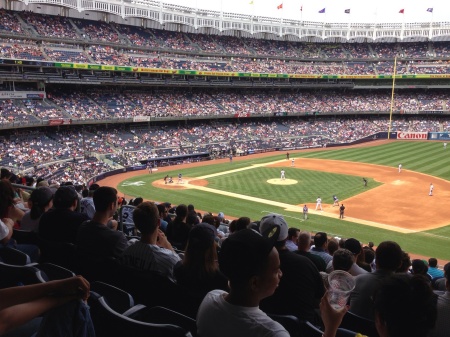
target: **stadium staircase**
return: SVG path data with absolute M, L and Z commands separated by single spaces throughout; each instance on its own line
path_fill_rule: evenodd
M 23 20 L 19 14 L 20 13 L 14 13 L 15 17 L 17 18 L 21 25 L 25 34 L 28 34 L 25 32 L 29 32 L 29 35 L 35 36 L 39 36 L 38 32 L 36 31 L 34 27 Z
M 90 40 L 89 36 L 82 31 L 73 21 L 71 18 L 68 18 L 68 20 L 71 25 L 72 26 L 79 37 L 81 39 L 83 39 Z

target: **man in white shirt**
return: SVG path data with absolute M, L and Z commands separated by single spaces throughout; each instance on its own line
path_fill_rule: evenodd
M 198 311 L 197 320 L 198 336 L 203 337 L 255 336 L 276 337 L 288 337 L 289 334 L 282 325 L 274 321 L 259 309 L 259 304 L 262 299 L 272 295 L 277 287 L 281 277 L 279 254 L 274 246 L 279 234 L 279 227 L 274 227 L 262 235 L 251 229 L 244 229 L 231 235 L 223 242 L 219 258 L 220 270 L 229 278 L 230 293 L 220 290 L 213 290 L 206 295 Z

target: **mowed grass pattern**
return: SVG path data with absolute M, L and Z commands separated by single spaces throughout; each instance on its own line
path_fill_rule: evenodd
M 357 238 L 363 242 L 373 241 L 377 244 L 385 240 L 396 240 L 405 251 L 446 260 L 450 260 L 450 226 L 424 232 L 411 234 L 404 234 L 317 215 L 310 215 L 308 221 L 303 221 L 299 213 L 289 212 L 282 208 L 262 204 L 246 200 L 230 198 L 222 195 L 194 190 L 166 190 L 153 187 L 150 182 L 162 178 L 168 173 L 154 173 L 133 178 L 127 181 L 145 181 L 145 186 L 119 186 L 119 190 L 127 195 L 138 196 L 162 202 L 169 201 L 174 204 L 193 203 L 197 209 L 217 213 L 222 210 L 226 215 L 235 217 L 248 216 L 256 221 L 269 212 L 282 213 L 290 226 L 310 231 L 324 231 L 333 236 Z M 210 187 L 245 194 L 272 200 L 276 200 L 294 205 L 304 202 L 313 202 L 319 193 L 326 203 L 330 203 L 333 193 L 337 193 L 341 200 L 358 193 L 362 190 L 362 184 L 359 177 L 355 177 L 296 169 L 292 170 L 286 169 L 287 178 L 299 180 L 300 184 L 289 186 L 282 186 L 281 192 L 277 189 L 277 185 L 268 185 L 265 180 L 280 177 L 280 168 L 262 168 L 239 172 L 207 179 Z M 320 151 L 291 153 L 293 157 L 321 158 L 361 162 L 390 166 L 395 170 L 400 162 L 405 169 L 421 172 L 449 180 L 450 179 L 450 161 L 450 148 L 444 150 L 441 142 L 397 141 L 379 146 Z M 237 161 L 215 165 L 211 162 L 204 166 L 186 169 L 182 172 L 185 177 L 197 177 L 262 163 L 285 159 L 285 153 L 279 155 L 263 158 L 253 158 L 243 161 Z M 342 190 L 335 192 L 338 186 L 332 185 L 343 179 L 349 179 Z M 308 181 L 315 181 L 313 188 L 302 188 L 306 176 Z M 447 205 L 442 205 L 442 211 L 450 213 Z M 172 176 L 177 177 L 178 169 L 174 166 Z M 369 188 L 375 183 L 370 181 Z

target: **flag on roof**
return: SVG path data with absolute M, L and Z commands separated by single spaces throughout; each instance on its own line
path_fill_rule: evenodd
M 350 14 L 350 9 L 346 9 L 344 12 L 347 14 Z
M 301 4 L 300 11 L 302 11 L 303 6 Z
M 427 8 L 427 12 L 433 13 L 433 8 Z
M 276 9 L 282 9 L 283 7 L 283 3 L 282 3 L 276 7 L 278 8 Z
M 318 13 L 325 13 L 325 8 L 324 8 L 320 10 L 319 9 Z
M 404 9 L 402 9 L 398 12 L 401 14 L 404 14 Z

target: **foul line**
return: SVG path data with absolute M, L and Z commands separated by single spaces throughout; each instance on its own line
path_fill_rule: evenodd
M 248 200 L 259 203 L 282 208 L 286 211 L 303 213 L 303 207 L 299 206 L 275 201 L 226 191 L 214 189 L 208 187 L 191 184 L 186 180 L 186 184 L 190 188 L 212 193 L 229 196 L 237 199 Z M 418 233 L 418 231 L 380 223 L 367 220 L 350 217 L 345 217 L 344 221 L 347 221 L 365 225 L 406 234 Z M 206 179 L 219 176 L 265 166 L 281 162 L 285 162 L 285 160 L 279 160 L 262 164 L 253 164 L 247 167 L 225 171 L 199 177 L 191 180 Z M 336 218 L 336 214 L 327 212 L 313 210 L 309 209 L 309 214 L 312 214 L 324 216 L 332 218 Z

